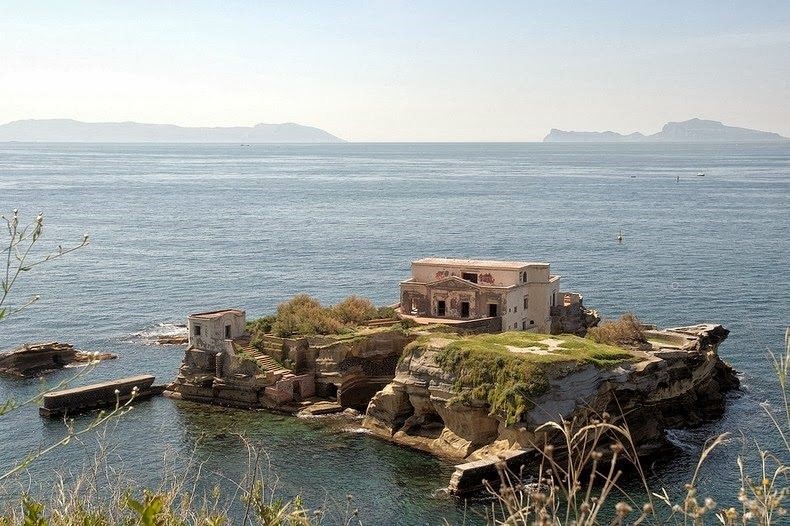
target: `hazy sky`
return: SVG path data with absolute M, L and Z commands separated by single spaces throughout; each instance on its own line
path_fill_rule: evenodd
M 678 2 L 381 1 L 335 2 L 284 0 L 280 2 L 238 1 L 0 1 L 0 123 L 18 119 L 66 117 L 89 121 L 132 121 L 218 126 L 290 121 L 317 126 L 349 140 L 368 141 L 540 140 L 551 128 L 655 133 L 667 121 L 698 117 L 790 135 L 790 1 Z

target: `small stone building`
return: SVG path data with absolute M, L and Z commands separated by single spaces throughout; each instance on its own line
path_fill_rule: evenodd
M 560 298 L 560 276 L 550 274 L 549 264 L 538 262 L 498 261 L 434 258 L 426 258 L 411 262 L 412 277 L 400 283 L 400 306 L 402 314 L 418 318 L 427 318 L 439 322 L 450 320 L 464 320 L 501 319 L 501 330 L 529 330 L 548 333 L 551 328 L 551 308 L 564 301 Z
M 246 333 L 246 311 L 236 309 L 221 310 L 188 315 L 189 347 L 211 352 L 221 353 L 226 352 L 227 346 L 226 341 L 241 337 Z

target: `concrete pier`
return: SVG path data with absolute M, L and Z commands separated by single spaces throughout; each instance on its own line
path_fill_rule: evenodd
M 153 386 L 155 377 L 151 375 L 139 375 L 90 385 L 50 392 L 43 396 L 43 405 L 39 409 L 41 416 L 55 418 L 67 414 L 71 415 L 106 407 L 115 407 L 116 403 L 125 404 L 133 395 L 135 400 L 145 399 L 163 393 L 165 386 Z M 133 394 L 134 387 L 138 388 L 136 394 Z

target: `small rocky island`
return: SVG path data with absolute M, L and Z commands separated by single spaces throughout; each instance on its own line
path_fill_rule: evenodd
M 87 363 L 100 360 L 114 359 L 118 357 L 109 353 L 94 353 L 77 350 L 70 344 L 55 342 L 48 342 L 44 343 L 25 344 L 15 350 L 5 353 L 0 353 L 0 373 L 23 377 L 36 376 L 54 370 L 60 369 L 75 363 Z
M 412 277 L 400 283 L 400 304 L 377 310 L 369 301 L 352 297 L 332 307 L 324 307 L 308 296 L 299 296 L 279 307 L 276 315 L 247 323 L 244 311 L 233 309 L 192 314 L 188 319 L 189 344 L 178 376 L 165 393 L 172 398 L 247 408 L 262 408 L 290 412 L 338 412 L 348 408 L 365 411 L 363 425 L 378 437 L 444 457 L 461 460 L 495 459 L 513 452 L 524 453 L 557 438 L 537 429 L 547 421 L 571 420 L 586 421 L 604 414 L 629 427 L 639 454 L 653 454 L 666 447 L 665 430 L 693 426 L 723 414 L 726 393 L 740 384 L 732 368 L 719 358 L 718 349 L 729 333 L 722 325 L 708 324 L 660 330 L 627 315 L 618 321 L 601 323 L 598 314 L 584 306 L 582 294 L 560 291 L 560 276 L 550 275 L 548 263 L 463 260 L 428 258 L 412 262 Z

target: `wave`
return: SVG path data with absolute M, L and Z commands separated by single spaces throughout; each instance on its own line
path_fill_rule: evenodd
M 188 336 L 188 330 L 186 324 L 163 322 L 139 332 L 129 335 L 127 341 L 141 342 L 145 344 L 152 345 L 159 344 L 160 337 L 184 337 Z

